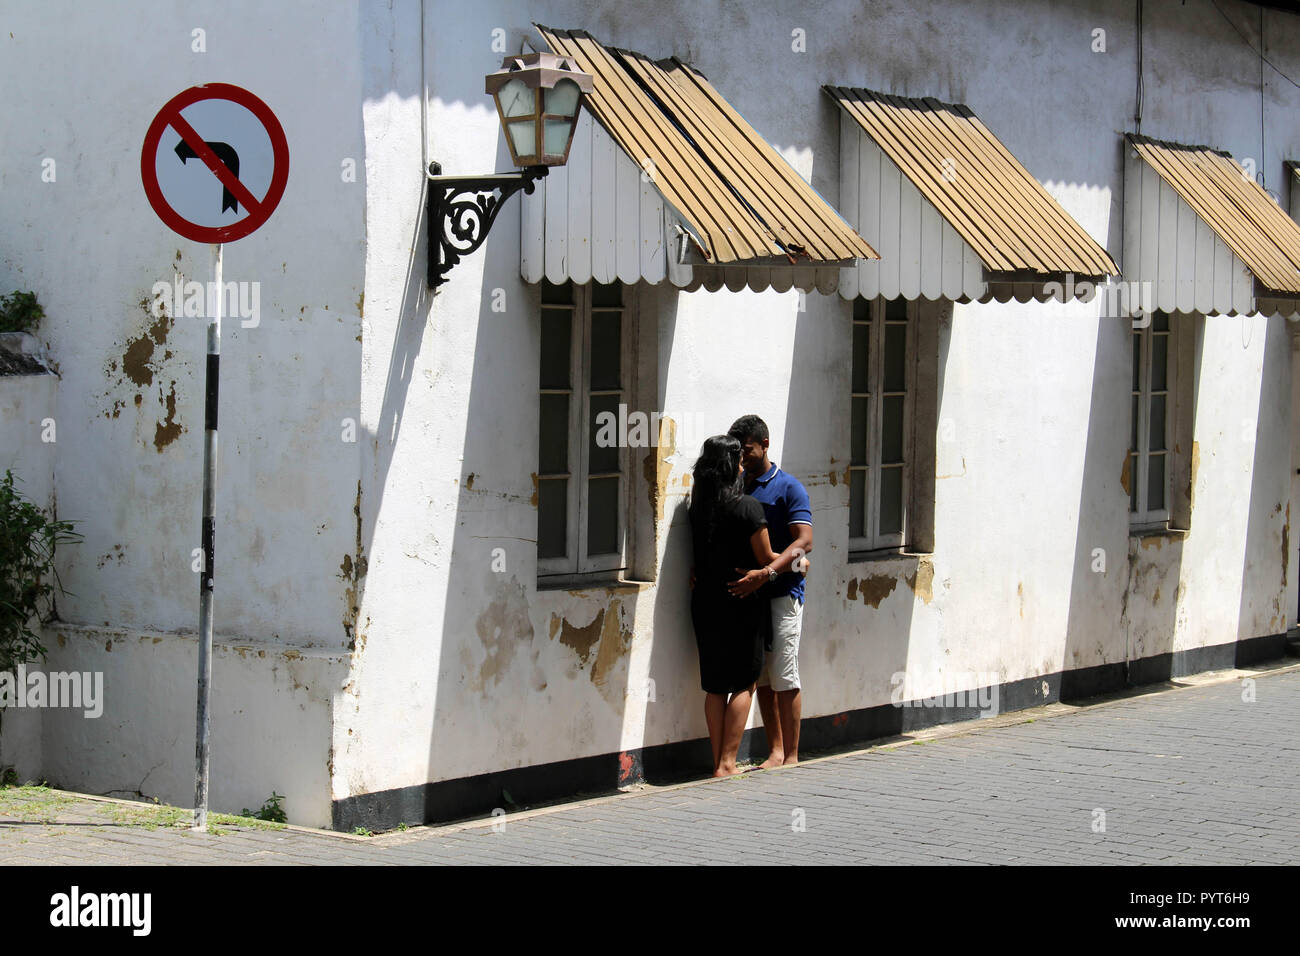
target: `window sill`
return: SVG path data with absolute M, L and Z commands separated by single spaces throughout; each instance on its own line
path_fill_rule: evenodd
M 1191 532 L 1187 529 L 1172 528 L 1164 525 L 1155 526 L 1137 527 L 1130 528 L 1129 537 L 1137 539 L 1158 538 L 1166 538 L 1172 540 L 1181 540 L 1187 538 Z
M 655 582 L 630 579 L 623 576 L 622 571 L 596 572 L 583 574 L 552 575 L 538 578 L 537 587 L 538 592 L 567 591 L 572 592 L 593 590 L 614 591 L 642 591 L 654 586 Z
M 902 548 L 894 548 L 874 551 L 850 551 L 847 560 L 849 564 L 879 563 L 888 561 L 917 562 L 922 558 L 931 556 L 931 552 L 916 552 L 908 551 Z

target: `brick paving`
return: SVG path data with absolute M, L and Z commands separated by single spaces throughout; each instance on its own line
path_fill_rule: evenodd
M 1300 666 L 1204 677 L 1189 686 L 1081 705 L 1058 705 L 930 732 L 927 740 L 890 742 L 865 751 L 807 761 L 799 767 L 622 794 L 485 821 L 357 838 L 297 828 L 261 829 L 220 825 L 215 835 L 192 833 L 185 812 L 25 788 L 0 791 L 0 864 L 296 864 L 300 865 L 774 863 L 817 864 L 1294 864 L 1300 856 L 1300 831 L 1290 804 L 1300 762 Z M 1242 677 L 1255 677 L 1255 701 L 1243 701 Z

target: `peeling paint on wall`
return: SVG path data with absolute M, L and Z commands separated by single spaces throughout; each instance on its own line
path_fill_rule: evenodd
M 631 625 L 625 621 L 621 603 L 609 595 L 610 603 L 598 609 L 591 621 L 584 625 L 575 625 L 562 614 L 552 614 L 549 629 L 550 636 L 571 649 L 578 656 L 579 666 L 585 668 L 590 661 L 589 678 L 611 705 L 617 709 L 622 705 L 625 695 L 621 689 L 610 682 L 610 678 L 630 650 L 634 634 Z
M 933 597 L 932 588 L 934 573 L 933 565 L 931 559 L 927 556 L 919 558 L 915 571 L 905 577 L 905 581 L 915 594 L 919 598 L 927 605 L 931 603 Z
M 643 473 L 647 486 L 647 493 L 656 524 L 662 521 L 664 514 L 664 500 L 667 494 L 672 468 L 669 458 L 676 453 L 676 423 L 671 417 L 660 417 L 657 447 L 650 449 L 643 461 Z
M 602 608 L 591 622 L 583 627 L 576 626 L 560 615 L 553 615 L 550 628 L 552 640 L 558 635 L 560 643 L 571 648 L 578 655 L 581 665 L 585 666 L 588 662 L 593 648 L 601 636 L 606 609 Z
M 478 616 L 475 623 L 475 631 L 484 652 L 476 677 L 470 681 L 470 687 L 479 692 L 485 691 L 490 683 L 495 687 L 509 669 L 521 647 L 531 647 L 535 633 L 530 616 L 526 592 L 522 583 L 513 577 L 502 585 L 497 595 Z
M 160 399 L 164 401 L 166 410 L 166 416 L 165 421 L 156 423 L 155 429 L 154 446 L 159 453 L 178 438 L 185 430 L 184 426 L 175 421 L 176 409 L 176 403 L 175 380 L 171 380 L 169 393 L 163 398 L 161 387 L 159 391 Z
M 121 357 L 123 373 L 137 386 L 146 387 L 152 384 L 155 369 L 153 355 L 156 347 L 164 344 L 173 324 L 173 319 L 163 313 L 145 330 L 136 337 L 128 340 L 125 351 Z M 150 304 L 146 298 L 142 303 L 146 311 L 153 315 L 149 308 Z
M 1287 587 L 1288 579 L 1288 567 L 1290 556 L 1290 538 L 1289 534 L 1290 506 L 1289 500 L 1286 504 L 1284 522 L 1281 529 L 1281 539 L 1280 543 L 1281 557 L 1281 587 L 1284 593 Z
M 137 303 L 148 318 L 147 324 L 125 342 L 122 353 L 111 358 L 104 368 L 109 387 L 103 396 L 111 402 L 103 412 L 104 417 L 117 419 L 129 401 L 138 408 L 143 408 L 143 390 L 157 385 L 161 419 L 155 422 L 152 446 L 160 453 L 189 429 L 177 421 L 176 379 L 171 379 L 167 391 L 155 379 L 161 372 L 165 363 L 173 359 L 174 352 L 163 347 L 174 324 L 173 318 L 167 315 L 165 301 L 153 302 L 147 295 Z M 142 433 L 142 442 L 150 442 Z M 154 315 L 157 307 L 161 314 Z M 121 394 L 133 391 L 134 395 Z
M 857 592 L 865 604 L 878 609 L 881 602 L 894 591 L 898 583 L 898 579 L 895 575 L 883 574 L 877 574 L 856 580 Z
M 611 674 L 620 660 L 624 658 L 631 645 L 633 635 L 631 629 L 625 626 L 618 605 L 611 605 L 606 613 L 595 661 L 591 671 L 591 682 L 604 689 Z
M 342 623 L 349 651 L 357 651 L 364 646 L 364 637 L 359 648 L 356 626 L 359 609 L 359 586 L 362 578 L 367 575 L 368 561 L 364 553 L 361 507 L 362 486 L 358 479 L 353 511 L 355 516 L 355 550 L 353 555 L 345 554 L 340 566 L 341 576 L 349 585 L 345 590 L 345 607 Z

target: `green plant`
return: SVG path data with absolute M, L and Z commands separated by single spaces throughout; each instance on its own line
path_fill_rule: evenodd
M 278 823 L 287 823 L 287 816 L 282 804 L 284 796 L 273 791 L 271 795 L 256 812 L 245 807 L 241 812 L 241 816 L 259 820 Z
M 44 317 L 44 311 L 38 302 L 35 293 L 16 291 L 6 296 L 0 296 L 0 333 L 10 332 L 33 331 Z
M 11 673 L 20 665 L 45 657 L 46 649 L 32 626 L 33 619 L 45 620 L 53 614 L 55 590 L 66 595 L 53 560 L 59 542 L 76 542 L 82 538 L 70 521 L 57 521 L 43 509 L 23 496 L 15 487 L 13 473 L 7 469 L 0 484 L 0 673 Z
M 408 830 L 409 826 L 404 822 L 399 822 L 397 829 L 400 832 L 404 832 Z
M 17 665 L 44 658 L 46 650 L 32 626 L 32 620 L 52 612 L 55 592 L 67 594 L 58 576 L 54 561 L 57 545 L 62 542 L 76 542 L 82 538 L 70 521 L 56 521 L 37 505 L 24 497 L 15 487 L 13 473 L 7 469 L 0 485 L 0 672 L 12 671 Z
M 208 832 L 225 833 L 216 828 L 221 827 L 233 827 L 257 830 L 284 830 L 286 825 L 282 823 L 260 820 L 254 817 L 215 813 L 209 815 Z
M 374 837 L 374 832 L 361 826 L 354 828 L 353 835 L 365 837 Z
M 56 792 L 45 786 L 29 786 L 7 787 L 0 791 L 0 815 L 26 822 L 54 823 L 63 811 L 75 808 L 78 801 L 74 796 Z
M 152 832 L 160 827 L 169 828 L 188 825 L 191 819 L 191 810 L 169 806 L 134 806 L 117 805 L 107 808 L 107 812 L 116 824 L 139 826 Z

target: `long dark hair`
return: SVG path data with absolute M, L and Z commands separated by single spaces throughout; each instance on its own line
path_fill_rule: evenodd
M 735 438 L 728 435 L 717 435 L 707 439 L 693 469 L 693 487 L 689 512 L 693 523 L 704 523 L 706 541 L 711 539 L 722 507 L 743 495 L 743 481 L 739 471 L 741 456 L 741 443 Z

